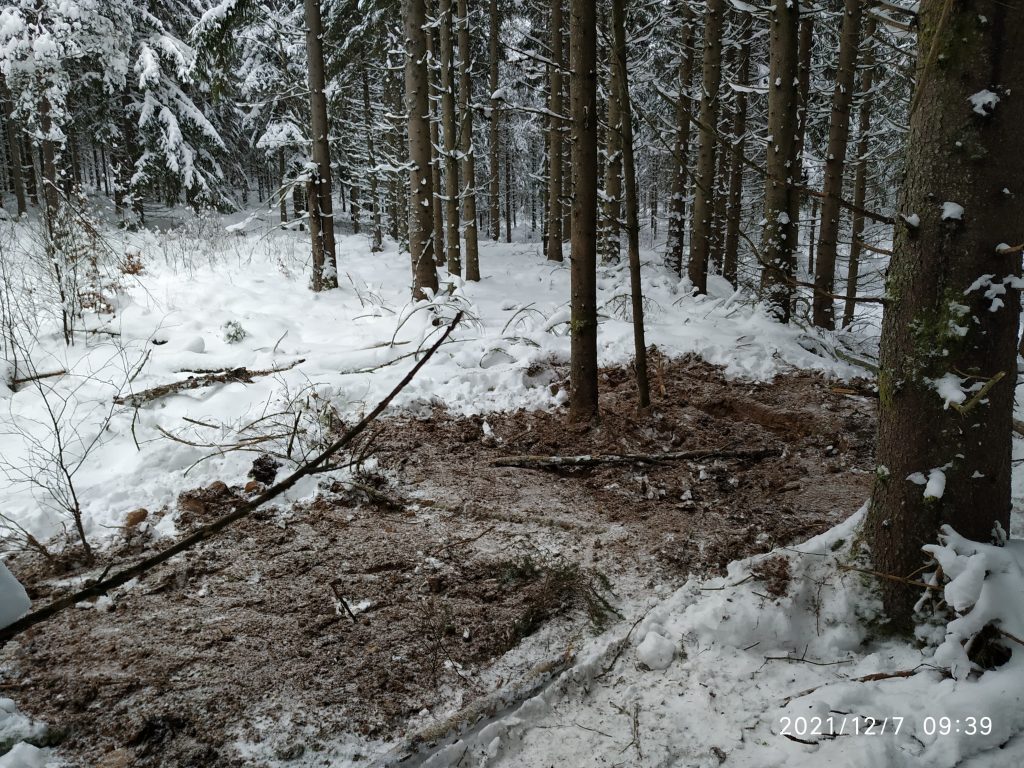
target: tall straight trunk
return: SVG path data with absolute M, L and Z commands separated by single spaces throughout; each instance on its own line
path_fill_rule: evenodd
M 442 159 L 440 131 L 440 99 L 433 95 L 433 90 L 440 90 L 440 83 L 434 83 L 435 63 L 438 59 L 439 44 L 435 39 L 435 28 L 425 30 L 427 60 L 429 124 L 431 159 L 431 172 L 433 193 L 430 202 L 432 221 L 432 233 L 435 257 L 439 266 L 443 263 L 445 251 L 444 207 L 440 198 L 442 191 Z M 426 6 L 430 7 L 432 0 L 427 0 Z
M 732 131 L 733 144 L 730 161 L 723 261 L 723 276 L 734 288 L 738 286 L 738 252 L 740 225 L 742 214 L 743 163 L 746 138 L 747 94 L 742 88 L 749 84 L 750 40 L 752 26 L 745 14 L 740 23 L 739 37 L 741 42 L 737 58 L 737 82 L 741 87 L 736 94 L 733 116 Z
M 850 116 L 855 80 L 863 0 L 845 0 L 835 89 L 833 94 L 825 168 L 817 260 L 814 280 L 813 321 L 816 326 L 832 330 L 835 324 L 834 282 L 841 212 L 840 201 L 842 196 L 846 154 L 849 140 Z
M 43 196 L 47 225 L 53 227 L 60 201 L 60 191 L 57 185 L 56 152 L 55 144 L 51 137 L 52 127 L 51 104 L 46 96 L 40 98 L 39 107 L 39 123 L 41 136 L 40 145 L 42 164 Z
M 625 190 L 626 227 L 631 289 L 632 316 L 634 335 L 635 360 L 634 367 L 638 389 L 638 406 L 642 409 L 649 407 L 650 401 L 645 336 L 639 240 L 639 221 L 638 200 L 633 145 L 632 112 L 629 93 L 625 23 L 625 0 L 612 0 L 613 54 L 611 66 L 616 72 L 611 80 L 618 85 L 618 91 L 609 93 L 609 100 L 618 99 L 622 105 L 620 117 L 622 162 Z M 609 131 L 614 132 L 616 127 L 610 126 Z
M 460 117 L 459 146 L 462 163 L 462 223 L 466 257 L 466 280 L 480 281 L 479 253 L 477 221 L 477 194 L 474 145 L 473 140 L 472 83 L 470 70 L 472 53 L 470 40 L 468 6 L 467 0 L 457 0 L 459 64 L 459 113 Z
M 874 83 L 875 55 L 873 46 L 876 24 L 874 17 L 868 16 L 865 22 L 864 35 L 864 48 L 860 89 L 862 96 L 858 119 L 858 142 L 856 151 L 857 155 L 854 184 L 854 209 L 852 215 L 851 236 L 852 240 L 846 282 L 846 297 L 842 323 L 845 328 L 852 323 L 854 318 L 858 285 L 859 261 L 864 233 L 865 219 L 862 212 L 866 199 L 868 161 L 867 157 L 870 147 L 871 108 L 873 97 L 872 91 Z
M 446 252 L 447 271 L 451 274 L 461 276 L 461 245 L 459 227 L 460 208 L 459 201 L 459 175 L 457 147 L 455 105 L 456 98 L 455 87 L 453 9 L 451 0 L 440 0 L 439 9 L 441 105 L 441 113 L 444 143 Z
M 512 240 L 513 216 L 513 185 L 512 168 L 511 137 L 506 133 L 504 145 L 505 147 L 504 159 L 505 179 L 505 194 L 504 201 L 506 232 L 506 242 L 511 244 Z
M 562 247 L 563 234 L 562 193 L 562 161 L 563 157 L 562 122 L 559 118 L 563 111 L 562 94 L 562 0 L 551 0 L 550 32 L 551 40 L 549 140 L 548 209 L 548 219 L 546 252 L 548 260 L 561 262 L 563 258 Z
M 762 244 L 762 298 L 769 313 L 783 323 L 790 320 L 795 268 L 796 229 L 794 216 L 798 195 L 789 181 L 795 161 L 797 117 L 798 38 L 799 18 L 798 6 L 788 0 L 774 0 L 770 15 L 770 61 L 768 103 L 768 133 L 771 138 L 766 151 L 765 220 Z
M 382 250 L 383 235 L 378 187 L 378 176 L 374 135 L 371 107 L 368 72 L 365 66 L 362 70 L 362 91 L 364 116 L 364 128 L 367 139 L 367 160 L 369 167 L 369 189 L 371 220 L 371 252 L 378 252 Z
M 622 214 L 623 137 L 622 133 L 621 82 L 621 74 L 616 58 L 619 53 L 613 48 L 609 69 L 609 78 L 607 92 L 607 121 L 605 178 L 604 191 L 604 213 L 603 240 L 601 244 L 602 260 L 606 262 L 617 262 L 619 258 L 620 242 L 620 222 Z
M 799 57 L 797 95 L 798 104 L 796 137 L 795 141 L 794 162 L 790 175 L 798 183 L 806 185 L 808 176 L 805 160 L 805 149 L 811 102 L 810 88 L 814 34 L 814 16 L 806 15 L 800 18 L 798 50 Z M 793 219 L 794 240 L 799 243 L 802 196 L 798 195 L 792 204 L 796 214 Z M 810 226 L 812 234 L 807 242 L 813 241 L 813 232 L 815 225 L 813 217 Z M 813 273 L 813 265 L 809 264 L 808 271 Z M 816 211 L 816 200 L 811 209 Z
M 0 99 L 2 99 L 5 116 L 5 130 L 8 153 L 11 169 L 11 174 L 19 217 L 27 212 L 26 197 L 21 146 L 21 133 L 20 126 L 14 114 L 14 105 L 9 91 L 1 76 L 0 79 Z
M 499 162 L 499 127 L 501 100 L 497 98 L 499 85 L 500 20 L 498 0 L 490 0 L 489 5 L 488 70 L 488 82 L 490 94 L 490 111 L 488 123 L 489 138 L 488 155 L 488 180 L 489 224 L 490 236 L 493 241 L 498 242 L 500 235 L 500 215 L 499 210 L 500 178 L 498 174 Z
M 36 172 L 36 159 L 34 156 L 34 148 L 27 136 L 23 136 L 22 156 L 23 160 L 23 175 L 26 184 L 26 188 L 31 204 L 35 206 L 39 206 L 39 185 L 37 182 L 38 175 Z
M 702 69 L 702 87 L 699 113 L 700 129 L 700 144 L 695 182 L 696 189 L 694 201 L 688 276 L 697 292 L 702 294 L 707 292 L 707 272 L 710 253 L 715 180 L 717 129 L 722 55 L 722 35 L 724 20 L 725 0 L 708 0 L 704 23 L 704 43 Z
M 678 72 L 678 97 L 675 114 L 675 136 L 673 152 L 673 169 L 667 238 L 668 246 L 668 265 L 681 276 L 685 246 L 685 229 L 686 199 L 689 176 L 688 168 L 692 105 L 689 93 L 693 79 L 694 45 L 695 32 L 694 15 L 688 4 L 688 0 L 680 0 L 680 13 L 682 20 L 682 35 L 680 43 L 680 60 Z
M 430 204 L 433 194 L 430 166 L 430 143 L 426 33 L 424 27 L 426 20 L 425 0 L 403 0 L 404 33 L 406 42 L 405 73 L 405 102 L 408 124 L 408 140 L 410 163 L 408 216 L 409 245 L 413 270 L 413 300 L 427 299 L 428 294 L 436 294 L 438 287 L 432 232 L 433 226 Z
M 325 90 L 325 73 L 322 43 L 322 29 L 320 0 L 304 0 L 304 11 L 306 31 L 307 70 L 310 93 L 310 123 L 312 138 L 312 159 L 316 166 L 315 190 L 316 194 L 316 211 L 321 225 L 315 229 L 311 224 L 311 238 L 319 237 L 323 258 L 322 265 L 318 266 L 314 257 L 313 290 L 337 288 L 338 284 L 335 243 L 328 119 Z
M 924 0 L 920 5 L 917 89 L 910 117 L 906 171 L 897 209 L 915 224 L 899 227 L 887 279 L 879 377 L 879 422 L 876 476 L 864 530 L 877 571 L 909 577 L 928 561 L 920 546 L 936 541 L 941 526 L 949 525 L 960 535 L 978 542 L 998 541 L 1010 531 L 1014 388 L 1017 381 L 1016 347 L 1020 308 L 1020 232 L 1024 214 L 1024 197 L 1005 191 L 1024 176 L 1024 154 L 1020 150 L 1020 127 L 1024 122 L 1024 96 L 1008 84 L 1024 82 L 1024 7 L 999 0 L 976 0 L 970 3 Z M 896 627 L 910 630 L 918 590 L 898 581 L 880 580 L 885 610 Z M 923 476 L 931 481 L 923 488 L 917 481 Z
M 570 422 L 589 422 L 598 416 L 596 274 L 597 247 L 596 236 L 597 210 L 597 137 L 596 4 L 591 0 L 571 0 L 570 48 L 573 191 L 571 241 L 571 307 Z M 556 226 L 554 212 L 551 226 Z M 560 34 L 560 25 L 554 29 Z

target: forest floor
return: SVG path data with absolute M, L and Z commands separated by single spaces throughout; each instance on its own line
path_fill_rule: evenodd
M 721 370 L 693 356 L 655 359 L 652 413 L 637 416 L 631 372 L 622 366 L 602 369 L 602 423 L 593 429 L 567 427 L 562 409 L 459 416 L 443 410 L 387 418 L 364 446 L 369 461 L 354 483 L 328 483 L 317 500 L 266 509 L 109 597 L 65 613 L 3 649 L 0 685 L 24 712 L 48 722 L 62 757 L 79 766 L 147 766 L 324 765 L 369 760 L 419 728 L 441 722 L 466 703 L 522 677 L 541 659 L 556 657 L 619 617 L 631 622 L 645 595 L 666 595 L 693 576 L 717 574 L 730 562 L 815 536 L 849 517 L 869 493 L 875 408 L 869 387 L 797 371 L 761 384 L 727 378 Z M 494 460 L 514 455 L 657 454 L 670 451 L 707 452 L 706 458 L 549 470 L 494 466 Z M 150 521 L 174 513 L 179 536 L 223 513 L 247 491 L 227 479 L 180 495 L 176 509 L 153 510 Z M 55 563 L 24 553 L 7 562 L 37 601 L 83 575 L 70 555 Z M 131 527 L 108 548 L 107 557 L 124 561 L 167 544 Z M 776 448 L 778 454 L 758 459 L 715 458 L 715 451 Z M 764 591 L 777 594 L 786 575 L 764 573 Z

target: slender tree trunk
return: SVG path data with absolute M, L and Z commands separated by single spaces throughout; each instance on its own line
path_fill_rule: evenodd
M 851 240 L 852 240 L 846 282 L 846 297 L 842 325 L 847 328 L 854 320 L 858 287 L 859 261 L 864 233 L 865 218 L 860 211 L 865 207 L 868 164 L 867 158 L 870 148 L 871 106 L 874 97 L 872 93 L 874 82 L 875 56 L 873 47 L 876 24 L 874 17 L 868 16 L 865 22 L 864 35 L 864 49 L 860 87 L 862 98 L 859 111 L 857 156 L 854 183 L 854 209 L 852 213 Z
M 488 154 L 489 190 L 489 222 L 491 240 L 498 242 L 500 235 L 500 212 L 499 203 L 500 187 L 499 164 L 499 128 L 501 101 L 498 97 L 499 79 L 500 30 L 500 20 L 498 0 L 489 0 L 488 81 L 490 93 L 490 113 L 488 122 L 489 138 Z
M 783 323 L 790 320 L 795 264 L 796 230 L 793 214 L 799 196 L 789 183 L 795 160 L 797 116 L 798 39 L 799 13 L 796 4 L 786 0 L 774 0 L 770 15 L 770 61 L 768 107 L 768 133 L 771 138 L 767 147 L 765 191 L 765 224 L 762 243 L 762 297 L 770 314 Z
M 1024 82 L 1024 7 L 999 0 L 975 0 L 969 4 L 927 0 L 920 4 L 917 90 L 911 110 L 906 176 L 900 195 L 899 212 L 919 218 L 898 230 L 885 290 L 888 298 L 882 330 L 879 390 L 878 469 L 864 531 L 877 569 L 884 573 L 910 577 L 927 560 L 920 547 L 935 540 L 942 524 L 969 539 L 986 543 L 1006 536 L 1010 525 L 1014 388 L 1017 381 L 1016 347 L 1020 308 L 1021 224 L 1024 219 L 1024 197 L 1004 192 L 1024 176 L 1024 154 L 1020 150 L 1020 127 L 1024 122 L 1024 96 L 1006 84 Z M 919 591 L 892 580 L 879 581 L 886 611 L 897 628 L 910 629 Z M 959 408 L 948 405 L 957 388 L 964 394 Z M 925 488 L 917 482 L 923 477 L 931 481 Z
M 841 211 L 840 202 L 843 190 L 843 182 L 850 124 L 850 114 L 854 88 L 861 21 L 862 0 L 845 0 L 835 89 L 833 94 L 825 172 L 819 234 L 817 263 L 814 280 L 813 321 L 815 325 L 830 330 L 834 329 L 834 282 Z
M 315 209 L 321 224 L 316 230 L 311 224 L 311 238 L 320 238 L 323 257 L 322 267 L 318 270 L 315 258 L 313 282 L 315 290 L 336 288 L 338 284 L 335 244 L 328 120 L 325 90 L 325 76 L 322 35 L 320 0 L 304 0 L 304 10 L 306 30 L 307 68 L 310 95 L 310 124 L 312 136 L 312 158 L 316 166 L 315 190 L 317 199 Z
M 694 15 L 686 0 L 680 0 L 680 10 L 682 29 L 678 85 L 679 91 L 675 114 L 676 130 L 673 157 L 672 191 L 669 206 L 668 239 L 668 265 L 681 276 L 685 247 L 685 219 L 689 172 L 688 167 L 692 103 L 689 94 L 693 78 L 694 46 Z
M 811 93 L 810 89 L 814 32 L 814 16 L 806 15 L 800 18 L 798 50 L 797 123 L 793 167 L 790 174 L 793 179 L 806 186 L 808 179 L 808 174 L 805 161 L 806 138 L 811 104 Z M 802 211 L 802 195 L 798 194 L 793 201 L 793 240 L 799 245 L 800 237 L 800 222 Z M 816 225 L 812 219 L 810 224 L 812 233 Z M 817 199 L 812 204 L 812 210 L 816 211 Z M 808 241 L 813 241 L 813 234 Z
M 477 194 L 473 129 L 471 67 L 472 53 L 470 40 L 468 6 L 467 0 L 457 0 L 458 24 L 459 74 L 460 153 L 462 158 L 462 222 L 466 253 L 466 280 L 480 281 L 479 253 L 477 219 Z
M 696 188 L 694 203 L 688 276 L 697 293 L 703 294 L 707 292 L 707 271 L 711 248 L 712 220 L 714 206 L 716 145 L 717 139 L 714 134 L 717 125 L 722 59 L 722 34 L 724 22 L 725 0 L 708 0 L 704 23 L 704 44 L 702 70 L 702 86 L 699 116 L 700 124 L 700 143 L 695 183 Z
M 21 130 L 14 113 L 14 105 L 9 91 L 4 81 L 0 77 L 0 98 L 2 98 L 5 116 L 5 128 L 12 179 L 19 217 L 27 213 L 26 197 L 21 146 Z
M 631 288 L 632 316 L 634 335 L 635 359 L 634 366 L 638 389 L 638 405 L 642 410 L 650 406 L 650 396 L 647 367 L 639 239 L 639 221 L 638 200 L 633 145 L 632 111 L 629 93 L 626 39 L 625 32 L 625 0 L 612 0 L 613 54 L 611 66 L 615 73 L 611 80 L 618 85 L 618 91 L 609 94 L 609 100 L 618 99 L 622 105 L 620 115 L 622 164 L 625 188 L 626 227 Z M 609 126 L 609 132 L 615 132 L 615 127 Z
M 383 237 L 380 204 L 378 186 L 378 176 L 376 154 L 370 96 L 368 71 L 364 66 L 362 73 L 362 89 L 364 116 L 364 127 L 367 139 L 367 160 L 369 167 L 369 189 L 372 231 L 371 236 L 371 252 L 381 252 Z
M 607 121 L 605 178 L 604 193 L 604 237 L 601 245 L 603 262 L 612 263 L 619 261 L 620 241 L 620 226 L 622 203 L 623 148 L 621 96 L 620 69 L 615 58 L 618 54 L 613 45 L 613 55 L 610 59 L 607 104 Z
M 431 172 L 433 193 L 430 202 L 434 253 L 438 266 L 443 266 L 445 254 L 444 204 L 441 199 L 442 191 L 442 160 L 440 125 L 440 99 L 432 94 L 434 90 L 440 90 L 440 83 L 435 83 L 434 73 L 437 68 L 435 64 L 439 58 L 437 54 L 440 45 L 435 39 L 435 28 L 425 30 L 427 53 L 428 99 L 431 160 Z M 425 6 L 429 9 L 432 5 L 434 0 L 426 0 Z
M 549 151 L 547 243 L 546 252 L 548 260 L 561 262 L 563 258 L 562 247 L 563 233 L 562 229 L 563 221 L 561 192 L 563 183 L 562 174 L 563 145 L 562 140 L 562 122 L 559 118 L 563 111 L 562 96 L 562 0 L 551 0 L 550 32 L 551 36 L 550 94 L 549 139 Z
M 740 23 L 739 37 L 741 41 L 737 59 L 737 82 L 742 88 L 737 91 L 732 123 L 733 147 L 730 160 L 727 210 L 723 262 L 723 276 L 734 288 L 738 286 L 738 252 L 740 225 L 742 216 L 743 160 L 746 136 L 747 94 L 741 89 L 749 84 L 750 39 L 752 26 L 745 13 Z
M 453 9 L 452 0 L 440 0 L 439 11 L 440 50 L 441 110 L 444 146 L 445 190 L 446 258 L 448 274 L 461 276 L 461 244 L 459 228 L 460 211 L 459 186 L 455 106 L 456 99 L 455 88 Z
M 52 127 L 51 106 L 49 101 L 45 96 L 40 99 L 39 106 L 39 124 L 41 136 L 40 145 L 42 160 L 43 195 L 47 225 L 53 227 L 60 201 L 60 192 L 57 185 L 56 154 L 55 144 L 51 137 Z
M 597 249 L 596 234 L 597 212 L 597 137 L 596 4 L 591 0 L 571 0 L 570 39 L 570 70 L 571 74 L 573 206 L 571 238 L 571 358 L 570 375 L 571 383 L 569 420 L 573 422 L 588 422 L 598 417 L 596 271 Z M 553 33 L 560 37 L 560 25 L 553 27 Z M 556 225 L 553 210 L 552 227 Z M 552 157 L 557 157 L 553 147 Z
M 430 140 L 428 90 L 426 55 L 427 46 L 425 29 L 426 17 L 425 0 L 403 0 L 404 33 L 406 42 L 405 73 L 405 104 L 408 122 L 408 139 L 410 162 L 409 207 L 409 244 L 413 268 L 413 300 L 427 299 L 428 293 L 436 294 L 438 287 L 432 236 L 433 225 L 430 204 L 433 194 L 430 169 Z
M 512 145 L 511 139 L 506 130 L 504 159 L 505 163 L 505 195 L 504 200 L 506 231 L 506 242 L 511 244 L 512 240 L 513 214 L 513 189 L 512 166 L 512 155 L 511 151 Z

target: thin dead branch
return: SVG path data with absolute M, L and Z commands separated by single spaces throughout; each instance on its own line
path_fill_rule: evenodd
M 253 379 L 289 370 L 304 362 L 306 359 L 299 359 L 287 366 L 263 370 L 250 370 L 244 367 L 210 372 L 195 376 L 191 376 L 181 381 L 169 383 L 135 393 L 115 398 L 114 402 L 119 405 L 126 405 L 138 408 L 151 401 L 173 394 L 218 384 L 235 383 L 252 383 Z
M 492 460 L 491 465 L 497 467 L 512 467 L 530 469 L 549 469 L 586 467 L 609 464 L 653 463 L 669 461 L 718 459 L 733 459 L 754 461 L 781 455 L 782 450 L 777 448 L 763 448 L 761 449 L 734 449 L 685 451 L 654 454 L 600 454 L 573 456 L 538 456 L 528 455 L 504 457 Z

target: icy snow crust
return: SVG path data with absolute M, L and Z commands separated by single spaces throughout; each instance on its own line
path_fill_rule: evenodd
M 66 369 L 72 375 L 45 380 L 44 386 L 71 400 L 67 415 L 86 444 L 99 433 L 99 444 L 75 476 L 88 534 L 98 541 L 114 534 L 128 512 L 143 506 L 151 511 L 173 504 L 179 492 L 216 481 L 243 485 L 255 454 L 236 452 L 195 463 L 212 452 L 165 439 L 161 429 L 198 443 L 231 443 L 234 428 L 256 420 L 308 387 L 351 423 L 387 394 L 415 362 L 411 354 L 435 340 L 442 331 L 426 304 L 411 305 L 408 257 L 390 243 L 382 253 L 371 254 L 365 236 L 338 236 L 340 289 L 319 294 L 309 292 L 308 234 L 281 230 L 248 213 L 164 232 L 107 233 L 115 250 L 138 252 L 145 268 L 116 299 L 117 315 L 89 317 L 88 326 L 121 335 L 95 334 L 66 348 L 54 322 L 46 326 L 32 354 L 37 371 Z M 424 415 L 439 404 L 461 414 L 520 408 L 551 408 L 564 404 L 565 391 L 551 392 L 556 376 L 551 364 L 568 364 L 569 265 L 546 262 L 538 243 L 482 244 L 482 282 L 467 284 L 440 271 L 443 295 L 433 302 L 442 319 L 466 309 L 466 321 L 392 406 Z M 726 375 L 762 381 L 790 368 L 815 369 L 844 379 L 864 372 L 805 349 L 827 346 L 797 329 L 777 325 L 720 279 L 710 279 L 710 297 L 692 298 L 687 284 L 659 267 L 661 256 L 648 251 L 644 279 L 648 302 L 647 339 L 670 355 L 693 353 L 724 367 Z M 118 407 L 107 430 L 99 432 L 111 401 L 134 367 L 146 360 L 129 389 L 135 392 L 188 377 L 183 371 L 243 367 L 265 370 L 301 361 L 291 370 L 253 380 L 194 390 L 156 400 L 138 409 Z M 632 329 L 628 319 L 628 272 L 623 266 L 599 270 L 600 364 L 623 364 L 633 356 Z M 16 394 L 0 393 L 0 454 L 15 464 L 30 452 L 20 430 L 46 440 L 44 403 L 37 388 L 25 385 Z M 41 493 L 0 476 L 4 513 L 41 540 L 59 531 L 65 521 Z M 30 240 L 32 224 L 0 224 L 14 230 L 14 244 L 5 255 L 15 259 Z M 312 496 L 317 480 L 313 478 L 290 491 L 289 499 Z M 234 343 L 224 334 L 226 322 L 239 323 L 246 335 Z M 163 518 L 156 533 L 173 534 L 173 515 Z M 226 426 L 208 429 L 193 422 Z

